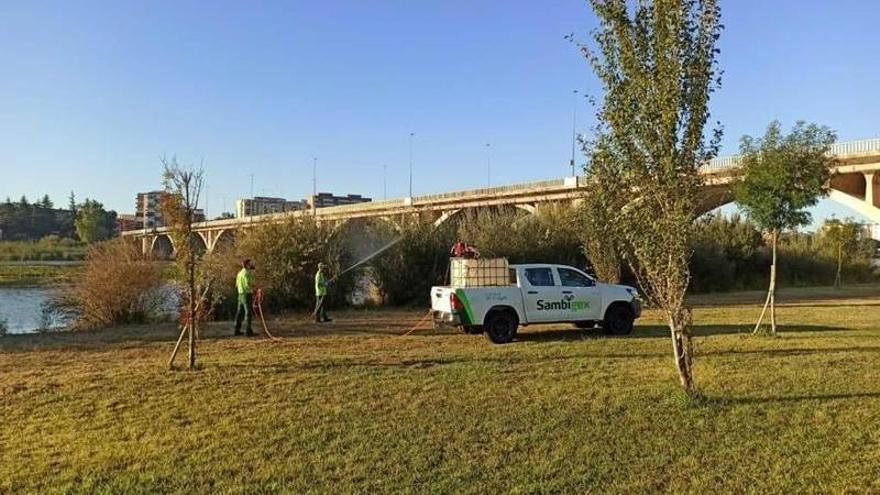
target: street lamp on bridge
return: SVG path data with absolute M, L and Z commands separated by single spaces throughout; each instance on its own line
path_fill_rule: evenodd
M 573 109 L 572 132 L 572 145 L 570 167 L 571 165 L 572 176 L 576 176 L 575 165 L 576 134 L 576 130 L 577 100 L 578 90 L 574 89 L 573 92 Z
M 413 194 L 412 188 L 413 186 L 413 139 L 415 134 L 411 131 L 409 134 L 409 197 L 411 198 Z

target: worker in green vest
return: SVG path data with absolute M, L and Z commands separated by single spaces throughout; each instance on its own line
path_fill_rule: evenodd
M 325 275 L 325 271 L 326 265 L 322 262 L 318 264 L 318 269 L 315 275 L 315 286 L 316 304 L 314 312 L 315 320 L 317 323 L 333 321 L 327 317 L 324 307 L 324 303 L 327 293 L 328 281 Z
M 242 264 L 242 268 L 238 273 L 236 277 L 236 287 L 238 296 L 237 303 L 237 308 L 235 320 L 235 335 L 241 335 L 241 331 L 242 321 L 245 321 L 247 336 L 253 336 L 252 325 L 252 319 L 253 289 L 252 282 L 253 276 L 252 272 L 256 269 L 254 263 L 249 259 L 245 259 Z

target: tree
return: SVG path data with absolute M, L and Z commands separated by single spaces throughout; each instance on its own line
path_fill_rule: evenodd
M 40 201 L 39 205 L 43 208 L 48 209 L 52 209 L 54 205 L 48 195 L 49 194 L 44 194 L 44 195 Z
M 77 211 L 77 207 L 75 195 L 73 190 L 70 191 L 69 200 L 69 204 L 68 208 L 70 212 L 76 215 Z
M 607 283 L 619 283 L 621 278 L 622 253 L 624 248 L 620 244 L 621 238 L 615 234 L 617 227 L 614 221 L 618 211 L 625 206 L 624 196 L 615 194 L 616 180 L 609 177 L 614 171 L 611 167 L 604 171 L 603 177 L 593 176 L 589 188 L 589 194 L 585 195 L 579 206 L 582 225 L 580 238 L 584 251 L 597 278 Z
M 87 198 L 83 204 L 79 206 L 74 223 L 77 235 L 83 242 L 90 243 L 107 239 L 113 236 L 115 228 L 115 212 L 107 212 L 101 203 Z
M 160 207 L 177 249 L 176 258 L 178 273 L 185 290 L 183 326 L 181 337 L 188 334 L 188 365 L 191 370 L 196 367 L 196 343 L 195 338 L 200 322 L 197 289 L 196 264 L 198 255 L 196 233 L 193 228 L 195 215 L 204 182 L 204 172 L 202 168 L 182 167 L 177 163 L 176 156 L 168 160 L 164 156 L 161 160 L 163 167 L 163 176 L 165 189 L 168 194 L 163 195 Z M 172 366 L 177 347 L 170 361 Z
M 754 331 L 759 330 L 768 306 L 770 310 L 771 334 L 776 333 L 775 295 L 777 276 L 777 246 L 780 232 L 808 224 L 812 218 L 806 208 L 814 206 L 827 191 L 830 169 L 835 159 L 829 155 L 830 146 L 836 139 L 835 133 L 826 127 L 799 121 L 788 135 L 783 135 L 779 121 L 772 121 L 762 138 L 755 139 L 748 135 L 741 138 L 740 151 L 742 156 L 741 179 L 734 187 L 734 198 L 747 216 L 769 235 L 772 251 L 768 294 Z
M 594 46 L 578 44 L 603 86 L 604 99 L 597 113 L 596 137 L 590 145 L 589 189 L 596 190 L 598 183 L 605 186 L 602 215 L 612 225 L 611 234 L 647 296 L 664 313 L 673 343 L 674 359 L 681 385 L 689 395 L 696 393 L 692 369 L 693 355 L 689 332 L 690 312 L 685 306 L 698 189 L 701 184 L 699 166 L 717 153 L 721 130 L 717 126 L 708 142 L 703 132 L 710 114 L 708 104 L 711 94 L 720 84 L 716 44 L 721 32 L 720 11 L 716 0 L 643 0 L 631 6 L 626 0 L 589 0 L 601 23 L 593 33 Z
M 845 259 L 850 259 L 856 256 L 860 248 L 859 243 L 860 239 L 861 225 L 851 219 L 842 220 L 832 218 L 825 221 L 820 231 L 821 238 L 827 249 L 831 251 L 836 261 L 836 272 L 834 285 L 839 288 L 842 284 L 842 272 Z

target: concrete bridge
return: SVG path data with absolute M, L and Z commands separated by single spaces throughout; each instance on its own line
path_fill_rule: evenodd
M 388 220 L 416 215 L 432 220 L 435 225 L 440 225 L 463 210 L 496 206 L 511 206 L 533 213 L 543 204 L 575 201 L 584 194 L 585 178 L 580 175 L 556 179 L 395 199 L 348 205 L 240 218 L 208 221 L 196 224 L 198 248 L 211 253 L 220 243 L 233 241 L 237 231 L 265 222 L 277 222 L 293 217 L 314 215 L 319 222 L 343 223 L 351 220 L 370 218 Z M 831 153 L 838 159 L 830 185 L 829 199 L 843 205 L 875 222 L 880 223 L 880 138 L 832 144 Z M 701 171 L 706 177 L 706 184 L 701 194 L 700 203 L 701 210 L 706 212 L 732 201 L 731 184 L 740 165 L 739 156 L 719 157 L 702 167 Z M 162 256 L 170 256 L 176 251 L 167 226 L 147 231 L 139 230 L 122 232 L 122 237 L 140 240 L 145 254 L 150 252 Z

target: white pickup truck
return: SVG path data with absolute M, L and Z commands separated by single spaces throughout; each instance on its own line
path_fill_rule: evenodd
M 510 285 L 499 287 L 432 287 L 431 292 L 432 314 L 435 326 L 458 326 L 468 333 L 484 333 L 494 343 L 509 343 L 515 338 L 518 327 L 531 324 L 569 322 L 581 328 L 589 328 L 598 324 L 608 333 L 618 335 L 628 334 L 632 331 L 634 320 L 640 316 L 641 306 L 637 290 L 631 287 L 601 283 L 579 270 L 570 266 L 543 264 L 510 265 Z

